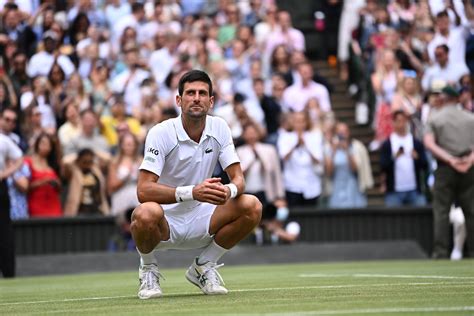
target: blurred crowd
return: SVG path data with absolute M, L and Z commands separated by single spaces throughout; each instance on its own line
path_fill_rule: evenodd
M 199 69 L 208 72 L 214 83 L 215 99 L 213 114 L 224 118 L 230 126 L 246 178 L 247 192 L 257 195 L 264 205 L 263 227 L 275 238 L 293 241 L 299 233 L 298 224 L 286 225 L 289 209 L 295 206 L 346 208 L 367 207 L 367 192 L 374 184 L 368 150 L 362 142 L 353 138 L 348 124 L 337 120 L 331 105 L 330 84 L 316 72 L 306 55 L 305 35 L 293 26 L 291 13 L 279 9 L 275 0 L 78 0 L 74 1 L 34 0 L 3 1 L 1 5 L 0 50 L 0 131 L 20 147 L 24 156 L 22 167 L 7 179 L 11 204 L 11 218 L 105 215 L 116 215 L 125 230 L 132 210 L 137 205 L 136 184 L 145 136 L 152 126 L 181 113 L 175 102 L 179 77 L 188 70 Z M 425 205 L 431 165 L 421 139 L 426 121 L 443 100 L 440 96 L 443 91 L 457 97 L 466 111 L 473 111 L 470 69 L 474 68 L 474 43 L 470 32 L 474 12 L 470 1 L 402 0 L 383 1 L 363 0 L 342 1 L 326 0 L 329 6 L 341 6 L 338 58 L 341 78 L 348 81 L 351 93 L 368 109 L 366 123 L 372 124 L 376 135 L 369 149 L 379 151 L 387 205 Z M 395 156 L 404 158 L 403 163 L 395 163 Z M 409 172 L 409 177 L 396 177 Z

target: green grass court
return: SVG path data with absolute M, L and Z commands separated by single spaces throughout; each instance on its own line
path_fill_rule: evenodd
M 116 273 L 86 274 L 62 276 L 21 278 L 10 280 L 0 280 L 0 315 L 38 314 L 47 315 L 89 315 L 93 314 L 110 315 L 132 314 L 137 315 L 292 315 L 474 315 L 474 261 L 468 260 L 457 262 L 427 260 L 423 261 L 376 261 L 339 263 L 242 266 L 224 266 L 220 271 L 230 292 L 227 296 L 205 296 L 195 287 L 187 282 L 184 277 L 185 269 L 162 269 L 166 280 L 162 281 L 163 298 L 143 301 L 136 298 L 138 283 L 136 271 Z

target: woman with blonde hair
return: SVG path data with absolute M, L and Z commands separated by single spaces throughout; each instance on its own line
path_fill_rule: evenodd
M 423 103 L 420 86 L 415 71 L 404 71 L 404 75 L 399 84 L 399 89 L 393 98 L 391 107 L 392 113 L 401 110 L 410 118 L 410 125 L 414 134 L 419 140 L 423 137 L 422 133 L 421 110 Z
M 283 175 L 287 201 L 289 206 L 316 206 L 319 197 L 322 191 L 323 159 L 323 138 L 322 133 L 318 130 L 311 130 L 311 119 L 306 111 L 291 113 L 291 131 L 285 132 L 280 135 L 277 145 L 280 157 L 283 161 L 284 174 Z

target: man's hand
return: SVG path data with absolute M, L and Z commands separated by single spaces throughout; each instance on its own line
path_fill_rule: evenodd
M 224 204 L 230 197 L 230 191 L 228 187 L 224 186 L 221 182 L 221 178 L 210 178 L 205 180 L 201 183 L 197 185 L 193 189 L 193 198 L 198 201 L 210 203 L 216 205 L 220 205 Z
M 450 166 L 458 172 L 461 173 L 467 173 L 467 171 L 471 168 L 472 164 L 471 160 L 468 158 L 462 158 L 464 159 L 456 158 L 452 158 L 449 162 Z

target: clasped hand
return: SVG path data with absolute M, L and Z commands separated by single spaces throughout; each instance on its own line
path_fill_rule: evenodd
M 230 197 L 230 189 L 226 186 L 221 183 L 221 178 L 210 178 L 205 180 L 201 183 L 193 187 L 193 198 L 198 201 L 210 203 L 216 205 L 220 205 L 225 204 Z

